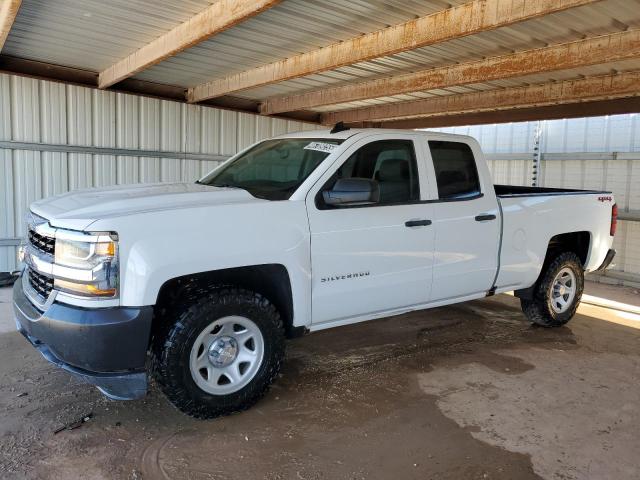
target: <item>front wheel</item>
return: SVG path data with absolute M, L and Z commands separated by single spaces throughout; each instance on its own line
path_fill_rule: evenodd
M 156 340 L 153 350 L 154 364 L 154 374 L 161 388 L 172 404 L 185 413 L 198 418 L 211 418 L 246 409 L 262 397 L 279 372 L 284 356 L 284 332 L 283 323 L 277 310 L 268 300 L 259 294 L 245 290 L 225 287 L 214 289 L 203 297 L 175 312 L 174 322 L 166 334 Z
M 574 252 L 565 252 L 555 257 L 545 268 L 535 289 L 533 300 L 521 299 L 521 307 L 527 318 L 534 323 L 546 327 L 558 327 L 563 325 L 573 318 L 580 302 L 584 286 L 584 271 L 579 257 Z

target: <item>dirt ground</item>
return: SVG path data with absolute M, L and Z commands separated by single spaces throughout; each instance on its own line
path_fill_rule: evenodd
M 210 421 L 196 421 L 171 408 L 154 386 L 144 401 L 108 402 L 94 389 L 46 363 L 13 328 L 9 289 L 0 289 L 0 478 L 105 479 L 475 479 L 640 479 L 640 309 L 625 307 L 614 309 L 585 304 L 568 327 L 550 330 L 532 327 L 524 321 L 516 299 L 507 295 L 325 331 L 290 342 L 284 372 L 265 399 L 248 412 Z M 615 296 L 616 301 L 638 305 L 638 290 L 589 285 L 587 291 L 594 296 Z M 55 434 L 53 430 L 90 412 L 95 416 L 80 428 Z

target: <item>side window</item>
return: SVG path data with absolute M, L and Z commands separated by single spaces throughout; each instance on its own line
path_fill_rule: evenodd
M 367 144 L 358 150 L 345 161 L 333 177 L 325 186 L 323 190 L 332 188 L 336 180 L 340 178 L 364 178 L 377 180 L 380 190 L 380 200 L 378 205 L 387 204 L 405 203 L 419 200 L 420 196 L 416 159 L 413 142 L 409 140 L 382 140 Z
M 474 157 L 471 148 L 466 143 L 443 141 L 428 141 L 435 171 L 439 197 L 441 199 L 462 199 L 476 196 L 481 193 L 479 178 Z

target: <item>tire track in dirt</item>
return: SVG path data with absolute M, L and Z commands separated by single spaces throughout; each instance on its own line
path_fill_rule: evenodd
M 169 442 L 175 438 L 180 432 L 180 431 L 160 437 L 149 444 L 141 456 L 140 467 L 143 479 L 158 479 L 171 480 L 171 479 L 162 466 L 160 459 L 163 450 Z

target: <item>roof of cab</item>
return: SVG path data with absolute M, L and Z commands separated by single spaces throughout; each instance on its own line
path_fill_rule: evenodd
M 331 133 L 331 129 L 310 130 L 287 133 L 273 138 L 322 138 L 345 139 L 349 138 L 357 134 L 403 134 L 401 135 L 411 134 L 429 136 L 447 137 L 459 141 L 463 141 L 476 140 L 471 137 L 464 135 L 453 134 L 424 130 L 382 129 L 384 128 L 351 128 L 334 133 Z

